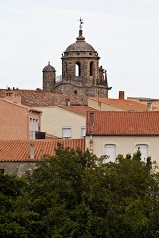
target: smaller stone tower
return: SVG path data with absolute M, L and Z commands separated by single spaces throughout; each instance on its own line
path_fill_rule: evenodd
M 53 92 L 54 90 L 55 83 L 56 77 L 56 71 L 54 67 L 50 65 L 50 62 L 48 62 L 48 65 L 44 67 L 42 73 L 43 71 L 43 89 L 44 91 L 48 91 Z

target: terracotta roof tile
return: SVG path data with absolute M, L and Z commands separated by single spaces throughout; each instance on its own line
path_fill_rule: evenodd
M 69 147 L 75 149 L 80 148 L 84 153 L 85 149 L 85 140 L 83 139 L 52 139 L 50 140 L 0 140 L 0 160 L 1 162 L 8 161 L 14 161 L 12 162 L 19 161 L 34 161 L 39 160 L 41 159 L 43 155 L 47 155 L 48 154 L 52 156 L 55 155 L 55 148 L 56 148 L 58 143 L 59 143 L 63 144 L 64 148 Z M 35 151 L 35 159 L 30 159 L 30 144 L 34 145 Z
M 126 99 L 119 99 L 103 98 L 89 98 L 92 100 L 100 102 L 113 106 L 123 109 L 130 111 L 147 111 L 147 105 L 144 104 L 139 102 Z M 158 108 L 156 107 L 152 107 L 152 110 L 156 110 Z
M 93 108 L 88 106 L 59 106 L 62 108 L 71 112 L 82 115 L 82 116 L 86 116 L 86 112 L 89 111 L 95 111 L 97 110 Z
M 14 91 L 16 94 L 21 96 L 21 101 L 22 105 L 28 106 L 31 107 L 49 106 L 62 105 L 66 105 L 66 99 L 70 99 L 71 104 L 77 104 L 84 105 L 83 100 L 76 96 L 69 96 L 65 94 L 60 93 L 56 93 L 48 92 L 41 90 L 21 90 L 19 89 Z M 4 98 L 6 95 L 6 90 L 4 89 L 0 89 L 0 98 Z
M 159 137 L 159 111 L 143 112 L 139 112 L 117 111 L 96 111 L 95 110 L 94 115 L 93 134 L 100 135 L 158 135 Z M 87 135 L 89 135 L 90 131 L 90 112 L 88 112 L 86 122 L 87 126 Z

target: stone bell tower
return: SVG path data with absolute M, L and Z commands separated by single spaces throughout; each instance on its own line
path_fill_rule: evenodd
M 83 26 L 83 21 L 80 17 L 79 33 L 76 39 L 76 42 L 68 46 L 62 55 L 62 76 L 60 81 L 55 82 L 55 70 L 51 65 L 46 66 L 43 70 L 43 90 L 65 93 L 68 95 L 75 95 L 81 98 L 86 102 L 88 97 L 103 97 L 108 98 L 108 90 L 112 89 L 108 86 L 106 70 L 101 66 L 99 66 L 99 61 L 100 57 L 98 56 L 98 52 L 94 49 L 92 45 L 91 45 L 85 41 L 85 37 L 83 35 L 82 24 Z
M 85 39 L 83 35 L 82 28 L 83 21 L 80 18 L 80 24 L 79 35 L 76 39 L 76 42 L 67 47 L 62 57 L 62 77 L 65 81 L 70 80 L 76 84 L 77 81 L 77 83 L 81 83 L 86 86 L 92 86 L 96 84 L 96 81 L 99 77 L 99 61 L 100 57 L 98 55 L 97 51 L 89 44 L 85 42 Z

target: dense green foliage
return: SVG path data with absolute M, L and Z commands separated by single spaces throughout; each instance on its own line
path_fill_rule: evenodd
M 42 238 L 109 238 L 146 238 L 155 238 L 159 237 L 159 175 L 157 171 L 153 169 L 155 165 L 152 166 L 150 158 L 148 158 L 147 163 L 141 161 L 139 152 L 132 157 L 128 154 L 125 158 L 119 154 L 115 163 L 103 163 L 103 158 L 98 158 L 87 151 L 83 154 L 80 150 L 75 151 L 69 148 L 64 149 L 60 145 L 54 157 L 46 156 L 39 164 L 38 169 L 34 171 L 32 175 L 28 175 L 24 178 L 19 178 L 15 176 L 0 175 L 0 237 L 5 238 Z

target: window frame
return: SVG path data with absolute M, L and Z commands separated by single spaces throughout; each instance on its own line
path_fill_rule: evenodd
M 81 126 L 81 138 L 85 138 L 86 136 L 86 127 L 85 126 Z M 85 135 L 82 135 L 82 130 L 85 129 Z
M 62 129 L 62 138 L 64 139 L 68 139 L 72 138 L 72 127 L 70 126 L 63 126 Z M 64 137 L 63 134 L 64 134 L 63 131 L 65 129 L 70 129 L 70 137 Z
M 146 162 L 147 162 L 147 159 L 149 156 L 149 145 L 145 143 L 139 143 L 135 144 L 135 152 L 137 152 L 140 147 L 142 148 L 143 147 L 147 148 L 147 158 L 144 158 L 142 156 L 142 152 L 141 155 L 141 161 Z
M 112 159 L 108 157 L 103 161 L 107 163 L 111 162 L 115 162 L 117 154 L 117 145 L 114 143 L 106 143 L 105 145 L 104 143 L 103 151 L 103 155 L 106 156 L 106 147 L 114 146 L 113 147 L 115 150 L 115 154 L 114 152 L 115 156 L 113 159 Z

